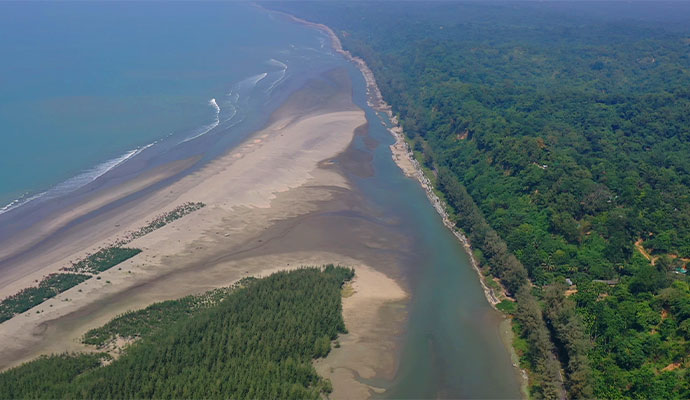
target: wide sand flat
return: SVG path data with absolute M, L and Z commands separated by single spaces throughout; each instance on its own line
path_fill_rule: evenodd
M 87 253 L 114 241 L 128 230 L 135 230 L 164 211 L 189 201 L 201 201 L 213 209 L 230 210 L 237 206 L 256 207 L 269 207 L 276 193 L 298 187 L 313 179 L 312 173 L 319 161 L 336 155 L 345 149 L 351 140 L 354 129 L 365 121 L 363 111 L 340 111 L 281 119 L 259 132 L 238 148 L 194 174 L 161 191 L 144 203 L 113 216 L 111 224 L 99 223 L 98 228 L 106 224 L 109 228 L 99 232 L 94 229 L 73 242 L 61 243 L 59 247 L 12 270 L 1 277 L 0 299 L 13 294 L 49 273 L 54 272 Z M 32 233 L 49 232 L 116 199 L 123 197 L 162 179 L 177 171 L 177 164 L 185 164 L 181 162 L 170 165 L 171 171 L 153 171 L 140 178 L 109 190 L 36 228 Z M 165 254 L 180 248 L 169 241 L 170 230 L 166 228 L 143 237 L 131 246 L 146 246 L 152 241 L 169 242 L 165 245 L 152 249 L 150 255 L 156 251 Z M 185 218 L 186 226 L 195 226 L 186 236 L 198 235 L 216 216 L 204 209 L 205 220 L 190 215 Z M 328 182 L 336 184 L 343 179 L 333 175 Z M 176 237 L 175 242 L 184 243 L 184 238 Z
M 202 201 L 208 206 L 129 244 L 145 251 L 121 266 L 122 270 L 113 269 L 102 274 L 100 280 L 92 279 L 0 325 L 0 342 L 5 343 L 0 351 L 0 357 L 17 347 L 24 347 L 34 341 L 26 332 L 37 332 L 41 323 L 70 313 L 90 303 L 138 284 L 145 278 L 166 272 L 171 266 L 163 261 L 167 257 L 184 255 L 191 264 L 199 255 L 197 242 L 213 242 L 208 236 L 219 231 L 238 244 L 257 233 L 257 228 L 270 224 L 271 220 L 250 211 L 255 208 L 269 208 L 276 194 L 308 184 L 313 185 L 345 185 L 345 181 L 333 172 L 315 171 L 320 160 L 336 155 L 348 146 L 354 129 L 364 121 L 363 111 L 345 111 L 305 116 L 291 121 L 279 120 L 238 148 L 200 171 L 167 188 L 155 196 L 171 198 L 167 210 L 188 201 Z M 111 243 L 120 235 L 116 234 L 98 242 L 86 249 L 54 262 L 26 277 L 6 286 L 2 291 L 2 297 L 17 292 L 45 274 L 56 271 L 86 251 Z M 273 218 L 288 217 L 300 212 L 300 206 L 296 204 L 274 209 Z M 156 210 L 143 218 L 123 227 L 124 231 L 144 225 L 144 221 L 152 219 L 161 211 Z M 176 297 L 175 293 L 183 295 L 187 290 L 171 288 L 164 297 Z M 41 258 L 50 259 L 50 253 Z M 137 187 L 142 183 L 134 182 Z

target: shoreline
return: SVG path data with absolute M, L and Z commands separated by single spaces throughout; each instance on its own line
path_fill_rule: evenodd
M 424 173 L 405 140 L 403 129 L 397 122 L 397 118 L 393 115 L 391 106 L 384 101 L 375 79 L 374 74 L 363 59 L 354 56 L 348 51 L 343 49 L 341 42 L 331 28 L 323 24 L 311 22 L 284 12 L 269 10 L 285 15 L 294 21 L 326 32 L 332 41 L 332 46 L 337 52 L 356 65 L 364 77 L 367 87 L 367 104 L 376 111 L 384 113 L 388 116 L 393 126 L 387 129 L 396 140 L 394 144 L 390 146 L 393 159 L 406 176 L 416 179 L 425 192 L 430 202 L 442 219 L 443 223 L 463 245 L 472 265 L 478 276 L 488 303 L 499 312 L 496 306 L 500 301 L 492 289 L 488 287 L 479 267 L 479 263 L 473 255 L 471 245 L 467 237 L 452 224 L 445 209 L 445 204 L 433 191 L 433 186 Z
M 32 246 L 45 240 L 50 240 L 51 235 L 67 228 L 76 220 L 91 213 L 96 212 L 102 207 L 116 203 L 131 194 L 141 190 L 145 190 L 186 169 L 195 163 L 197 158 L 170 162 L 164 166 L 152 169 L 125 183 L 105 189 L 77 204 L 66 212 L 60 213 L 53 218 L 21 233 L 17 240 L 6 244 L 3 251 L 21 260 L 25 256 L 37 257 Z M 10 295 L 12 288 L 23 282 L 25 287 L 31 286 L 32 282 L 39 280 L 49 273 L 58 272 L 60 268 L 56 264 L 70 264 L 68 259 L 83 258 L 87 252 L 94 252 L 100 247 L 113 244 L 117 241 L 114 237 L 125 232 L 129 228 L 134 231 L 135 226 L 125 220 L 115 225 L 121 225 L 122 229 L 113 229 L 108 232 L 100 232 L 90 235 L 91 240 L 97 238 L 98 247 L 92 243 L 86 246 L 79 251 L 57 256 L 59 262 L 46 260 L 41 263 L 35 262 L 44 266 L 37 268 L 19 268 L 11 266 L 2 271 L 4 275 L 0 279 L 0 298 Z M 149 218 L 154 215 L 150 213 L 142 218 Z M 27 245 L 28 241 L 37 241 Z M 71 252 L 67 248 L 66 253 Z M 3 263 L 9 262 L 3 259 Z
M 143 252 L 100 274 L 101 279 L 90 279 L 1 324 L 0 371 L 16 366 L 43 354 L 94 351 L 79 340 L 89 330 L 101 326 L 124 312 L 143 308 L 153 303 L 205 292 L 249 276 L 261 276 L 277 271 L 312 265 L 336 264 L 355 268 L 358 282 L 365 287 L 346 300 L 344 318 L 350 334 L 340 336 L 344 356 L 321 360 L 321 368 L 334 369 L 333 383 L 343 395 L 354 388 L 361 393 L 373 393 L 380 389 L 359 380 L 359 376 L 393 377 L 397 363 L 398 334 L 390 329 L 402 330 L 406 316 L 406 295 L 399 270 L 405 256 L 405 236 L 381 223 L 374 210 L 368 207 L 347 177 L 362 165 L 352 151 L 355 135 L 366 123 L 365 112 L 351 102 L 351 87 L 347 70 L 339 69 L 320 76 L 316 84 L 308 84 L 272 114 L 269 124 L 235 148 L 189 176 L 162 189 L 145 203 L 203 201 L 204 207 L 127 244 Z M 139 203 L 134 209 L 120 207 L 103 218 L 109 227 L 122 216 L 139 214 L 136 207 L 147 207 Z M 131 230 L 133 224 L 121 224 L 118 234 Z M 136 229 L 146 220 L 132 217 Z M 376 282 L 383 282 L 390 290 L 382 292 Z M 113 235 L 107 239 L 110 244 L 121 236 Z
M 389 146 L 395 163 L 407 177 L 415 179 L 423 189 L 429 201 L 441 218 L 444 225 L 456 238 L 462 245 L 478 278 L 486 299 L 490 306 L 504 317 L 506 322 L 512 321 L 512 317 L 505 314 L 497 308 L 497 304 L 501 302 L 494 290 L 487 285 L 486 278 L 482 273 L 469 241 L 465 234 L 453 225 L 446 210 L 447 204 L 436 195 L 432 183 L 426 176 L 405 139 L 404 131 L 393 114 L 391 106 L 384 101 L 373 72 L 362 58 L 354 56 L 342 47 L 342 43 L 333 30 L 327 25 L 308 21 L 282 11 L 269 10 L 284 15 L 298 23 L 318 29 L 326 33 L 329 37 L 334 50 L 356 65 L 364 77 L 367 90 L 367 105 L 376 111 L 386 114 L 393 126 L 387 127 L 388 132 L 395 138 L 395 143 Z M 519 358 L 512 343 L 514 336 L 512 329 L 503 329 L 499 327 L 504 344 L 510 354 L 513 366 L 520 376 L 520 388 L 523 395 L 528 399 L 528 374 L 517 362 Z M 508 300 L 516 301 L 502 292 L 501 295 Z
M 496 306 L 502 301 L 498 296 L 503 296 L 506 300 L 515 302 L 515 299 L 509 296 L 503 291 L 497 296 L 494 289 L 489 287 L 477 261 L 470 242 L 466 235 L 452 223 L 446 210 L 447 204 L 436 195 L 431 181 L 427 178 L 407 142 L 402 128 L 397 121 L 397 117 L 392 115 L 392 108 L 379 96 L 379 104 L 383 104 L 380 109 L 370 104 L 375 110 L 386 113 L 393 126 L 387 129 L 395 139 L 395 143 L 389 146 L 392 154 L 392 158 L 396 164 L 406 176 L 416 180 L 423 189 L 429 201 L 441 218 L 444 225 L 456 238 L 462 245 L 477 276 L 487 301 L 491 307 L 502 315 L 504 320 L 499 327 L 504 344 L 509 353 L 514 368 L 520 376 L 520 390 L 525 399 L 529 398 L 529 380 L 527 371 L 519 366 L 519 357 L 513 345 L 514 335 L 512 328 L 512 317 L 499 310 Z M 371 83 L 375 89 L 374 92 L 381 96 L 378 87 L 371 71 L 363 60 L 357 58 L 371 75 Z M 503 327 L 504 323 L 507 323 L 508 328 Z M 366 79 L 367 74 L 363 71 L 362 72 Z M 370 81 L 366 80 L 369 86 Z

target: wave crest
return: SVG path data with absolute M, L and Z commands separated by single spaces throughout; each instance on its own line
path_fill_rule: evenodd
M 38 199 L 45 200 L 52 199 L 81 188 L 94 181 L 116 167 L 154 145 L 155 141 L 144 146 L 128 151 L 122 155 L 99 164 L 81 173 L 58 184 L 46 191 L 31 195 L 28 192 L 4 206 L 0 210 L 0 215 Z
M 188 137 L 177 144 L 181 144 L 193 140 L 206 134 L 212 130 L 219 125 L 220 121 L 220 114 L 221 110 L 217 103 L 215 98 L 213 98 L 208 102 L 215 110 L 215 120 L 210 124 L 206 125 L 199 129 L 196 133 L 189 137 Z

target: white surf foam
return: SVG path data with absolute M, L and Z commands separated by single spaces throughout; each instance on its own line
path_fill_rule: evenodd
M 259 74 L 259 77 L 254 83 L 255 86 L 269 74 L 265 73 L 261 73 L 263 74 Z
M 180 144 L 193 140 L 206 134 L 212 130 L 219 125 L 220 121 L 220 112 L 221 110 L 217 103 L 215 98 L 212 98 L 209 103 L 215 110 L 215 120 L 210 124 L 204 126 L 199 129 L 196 133 L 189 137 L 177 143 Z
M 277 77 L 268 87 L 265 91 L 265 93 L 270 94 L 276 86 L 278 86 L 285 79 L 288 66 L 284 63 L 276 59 L 272 58 L 266 63 L 271 65 L 276 66 L 281 68 L 281 70 L 277 72 Z
M 237 84 L 237 89 L 244 92 L 252 89 L 262 80 L 269 74 L 266 73 L 262 73 L 252 76 L 241 81 Z
M 217 114 L 220 113 L 220 108 L 217 103 L 215 98 L 213 98 L 209 101 L 209 105 L 211 105 L 215 109 Z
M 283 70 L 277 72 L 277 79 L 276 79 L 269 85 L 265 91 L 266 94 L 271 94 L 274 89 L 285 79 L 287 69 L 283 69 Z
M 129 151 L 120 156 L 104 162 L 84 172 L 57 185 L 45 193 L 46 198 L 52 198 L 73 191 L 82 187 L 89 183 L 94 181 L 108 172 L 132 158 L 138 155 L 147 149 L 153 146 L 158 141 L 156 141 Z
M 287 69 L 289 67 L 284 63 L 282 62 L 273 58 L 271 58 L 268 62 L 268 64 L 272 65 L 277 66 L 283 69 Z
M 0 209 L 0 215 L 23 205 L 46 194 L 46 192 L 43 192 L 30 196 L 28 192 L 18 198 L 9 203 L 1 208 Z
M 234 105 L 229 102 L 225 105 L 226 109 L 230 110 L 222 121 L 224 124 L 230 121 L 237 116 L 238 110 L 238 108 Z
M 41 199 L 45 200 L 58 197 L 78 189 L 94 181 L 116 167 L 154 145 L 157 141 L 141 147 L 128 151 L 122 155 L 99 164 L 65 181 L 60 183 L 46 191 L 29 196 L 27 192 L 19 198 L 14 200 L 0 209 L 0 214 L 13 210 L 34 200 Z

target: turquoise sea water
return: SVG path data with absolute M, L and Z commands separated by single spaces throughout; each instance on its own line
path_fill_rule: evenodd
M 224 129 L 223 136 L 238 135 L 242 124 L 265 115 L 274 91 L 279 90 L 287 75 L 300 76 L 300 70 L 316 69 L 335 60 L 321 53 L 321 63 L 312 57 L 324 49 L 325 37 L 310 29 L 276 18 L 247 4 L 223 3 L 113 3 L 46 3 L 40 2 L 14 3 L 0 2 L 0 196 L 0 208 L 23 196 L 24 200 L 53 188 L 51 195 L 66 192 L 87 183 L 144 147 L 171 136 L 183 140 L 203 133 L 218 124 L 215 131 L 238 124 L 236 130 Z

